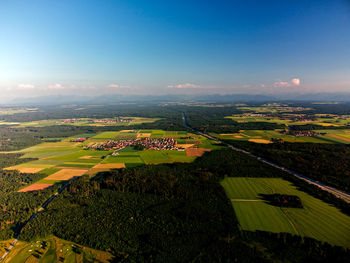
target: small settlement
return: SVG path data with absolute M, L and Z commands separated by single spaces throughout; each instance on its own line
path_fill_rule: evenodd
M 106 142 L 100 143 L 95 143 L 91 145 L 87 145 L 83 148 L 88 150 L 88 149 L 108 151 L 112 150 L 116 150 L 117 151 L 126 147 L 137 147 L 154 150 L 180 150 L 177 146 L 177 142 L 175 139 L 171 138 L 162 138 L 158 139 L 152 138 L 141 138 L 143 139 L 135 140 L 110 140 Z M 111 155 L 118 155 L 117 152 L 116 152 Z

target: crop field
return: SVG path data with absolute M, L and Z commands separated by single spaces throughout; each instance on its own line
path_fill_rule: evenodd
M 257 143 L 267 143 L 273 139 L 281 139 L 287 142 L 300 142 L 323 143 L 335 143 L 350 144 L 350 130 L 325 130 L 314 130 L 322 135 L 314 136 L 296 136 L 283 134 L 278 130 L 242 130 L 237 133 L 215 134 L 211 134 L 214 136 L 223 139 L 245 141 L 249 141 Z
M 221 183 L 231 201 L 240 225 L 243 230 L 254 231 L 258 230 L 274 232 L 286 232 L 298 235 L 309 237 L 335 245 L 350 247 L 350 217 L 344 214 L 334 207 L 299 190 L 288 181 L 278 178 L 226 178 Z M 265 203 L 259 196 L 259 194 L 272 194 L 274 193 L 285 194 L 298 196 L 302 200 L 303 208 L 282 208 Z
M 39 109 L 37 108 L 12 108 L 4 107 L 0 107 L 0 115 L 11 115 L 20 113 L 35 112 Z
M 196 157 L 201 156 L 204 152 L 222 147 L 204 137 L 182 131 L 144 130 L 124 130 L 122 131 L 114 131 L 102 132 L 97 134 L 83 142 L 75 142 L 76 137 L 66 138 L 58 142 L 47 142 L 19 151 L 25 154 L 21 158 L 38 158 L 38 160 L 22 163 L 18 165 L 4 168 L 8 170 L 18 170 L 23 173 L 41 173 L 47 176 L 32 185 L 24 185 L 20 191 L 33 191 L 43 189 L 57 183 L 72 179 L 74 177 L 86 174 L 92 176 L 96 173 L 113 169 L 130 168 L 142 165 L 181 162 L 192 162 Z M 171 137 L 183 142 L 186 146 L 181 150 L 153 150 L 147 149 L 141 150 L 137 150 L 132 147 L 123 148 L 118 150 L 117 155 L 112 156 L 113 150 L 101 150 L 85 149 L 82 147 L 96 143 L 103 143 L 112 140 L 121 140 L 132 139 L 137 140 L 142 137 L 165 138 Z
M 238 107 L 239 110 L 247 112 L 262 113 L 276 113 L 293 112 L 308 111 L 312 110 L 312 108 L 298 107 L 293 107 L 286 105 L 288 104 L 272 103 L 268 103 L 270 104 L 265 104 L 261 106 L 251 106 L 243 105 Z
M 41 190 L 45 189 L 53 185 L 53 183 L 35 183 L 19 190 L 18 192 L 25 192 Z
M 295 125 L 302 125 L 311 124 L 323 126 L 336 127 L 342 126 L 349 125 L 350 121 L 350 116 L 346 116 L 330 118 L 316 118 L 315 120 L 301 121 L 295 121 L 287 119 L 283 119 L 276 117 L 264 117 L 248 116 L 234 115 L 236 116 L 231 116 L 225 117 L 231 119 L 240 123 L 255 122 L 264 122 L 281 124 L 285 124 L 286 126 Z
M 106 118 L 101 121 L 96 119 L 90 118 L 68 119 L 57 119 L 43 120 L 27 122 L 18 122 L 14 123 L 2 121 L 0 121 L 0 125 L 12 126 L 23 127 L 45 127 L 59 125 L 87 126 L 129 126 L 142 124 L 147 123 L 152 123 L 161 119 L 157 118 L 153 118 L 133 117 L 122 117 L 120 122 L 115 122 L 115 118 Z M 4 115 L 18 113 L 28 112 L 34 110 L 26 109 L 22 109 L 20 110 L 16 110 L 0 111 L 0 115 Z M 128 121 L 123 121 L 123 119 L 126 120 Z
M 51 237 L 46 239 L 34 241 L 29 243 L 27 242 L 19 241 L 9 254 L 5 259 L 4 262 L 9 263 L 43 263 L 64 262 L 71 263 L 94 262 L 106 263 L 111 261 L 113 257 L 110 253 L 93 249 L 54 237 Z M 5 242 L 10 244 L 10 241 Z

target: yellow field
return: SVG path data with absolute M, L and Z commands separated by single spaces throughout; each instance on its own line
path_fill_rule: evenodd
M 138 133 L 137 136 L 137 138 L 149 138 L 151 135 L 151 133 Z
M 333 134 L 327 134 L 327 136 L 337 139 L 339 139 L 345 141 L 350 142 L 350 138 L 348 138 L 344 136 Z
M 108 163 L 104 164 L 99 164 L 93 167 L 93 169 L 114 169 L 125 168 L 125 164 L 123 163 Z
M 47 180 L 69 180 L 74 177 L 78 176 L 82 176 L 84 174 L 89 170 L 86 169 L 63 169 L 45 178 Z
M 81 156 L 83 157 L 79 157 L 79 159 L 99 159 L 99 157 L 97 156 Z
M 250 139 L 247 141 L 258 143 L 260 143 L 267 144 L 272 142 L 270 140 L 260 139 Z
M 314 123 L 321 126 L 329 127 L 328 126 L 340 127 L 339 126 L 341 125 L 329 123 Z
M 17 170 L 21 173 L 36 173 L 46 168 L 37 168 L 21 167 L 9 167 L 4 169 L 5 170 Z
M 180 148 L 186 149 L 190 147 L 194 146 L 194 144 L 177 144 L 177 147 Z

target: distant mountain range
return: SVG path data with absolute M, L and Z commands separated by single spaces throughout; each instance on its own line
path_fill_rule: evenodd
M 180 95 L 161 95 L 157 96 L 153 95 L 104 95 L 92 97 L 93 96 L 76 96 L 72 95 L 42 96 L 27 98 L 17 98 L 10 101 L 1 101 L 1 105 L 16 105 L 20 106 L 25 105 L 50 105 L 73 104 L 111 104 L 141 102 L 157 103 L 158 102 L 182 102 L 187 101 L 233 103 L 234 102 L 246 102 L 285 101 L 327 101 L 331 102 L 335 101 L 346 102 L 350 101 L 350 92 L 348 93 L 320 93 L 298 94 L 283 94 L 271 95 L 249 94 L 232 94 L 222 95 L 218 94 L 198 96 Z

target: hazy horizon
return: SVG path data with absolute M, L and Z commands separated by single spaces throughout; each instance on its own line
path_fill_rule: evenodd
M 109 2 L 95 1 L 21 1 L 13 0 L 0 2 L 0 28 L 2 32 L 0 40 L 0 89 L 2 99 L 8 99 L 52 95 L 83 95 L 94 96 L 106 94 L 149 95 L 185 94 L 190 95 L 221 94 L 247 94 L 286 95 L 290 94 L 350 92 L 350 4 L 347 0 L 325 1 L 114 1 Z

